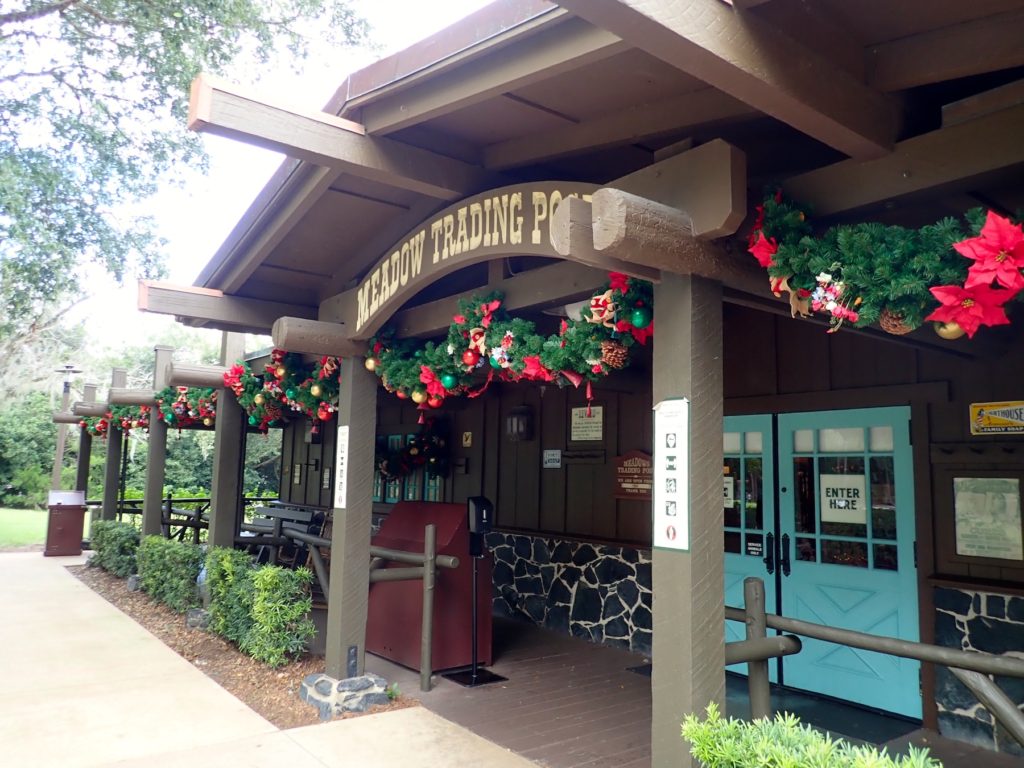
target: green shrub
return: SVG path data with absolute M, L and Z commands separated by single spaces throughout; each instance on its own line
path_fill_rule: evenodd
M 245 551 L 214 547 L 209 550 L 206 560 L 206 576 L 210 599 L 210 629 L 238 645 L 242 644 L 252 625 L 252 615 L 254 588 L 253 580 L 254 566 L 251 558 Z
M 309 587 L 312 581 L 312 572 L 305 567 L 293 571 L 276 566 L 267 565 L 256 569 L 252 577 L 254 589 L 252 612 L 252 625 L 240 646 L 243 651 L 273 667 L 283 665 L 288 659 L 302 652 L 316 630 L 308 615 L 311 609 L 311 597 Z
M 774 720 L 765 718 L 751 722 L 722 718 L 713 702 L 708 705 L 706 719 L 702 721 L 692 714 L 685 718 L 682 728 L 683 737 L 692 744 L 691 753 L 705 768 L 941 768 L 941 763 L 928 757 L 928 751 L 911 748 L 908 756 L 890 756 L 883 750 L 868 746 L 854 746 L 826 735 L 800 723 L 797 717 L 788 713 L 778 713 Z
M 92 559 L 98 565 L 116 576 L 124 578 L 136 572 L 137 564 L 137 551 L 139 547 L 139 535 L 137 530 L 132 524 L 106 520 L 101 520 L 93 523 L 90 530 L 90 543 L 95 553 Z
M 166 539 L 156 535 L 143 538 L 138 550 L 138 570 L 142 589 L 177 612 L 183 612 L 199 604 L 196 583 L 204 555 L 198 545 Z

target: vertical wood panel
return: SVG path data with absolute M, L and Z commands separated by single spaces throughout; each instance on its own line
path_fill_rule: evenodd
M 776 358 L 776 324 L 771 315 L 751 309 L 728 304 L 723 307 L 724 369 L 724 384 L 726 397 L 741 397 L 770 395 L 776 392 L 778 362 Z
M 502 458 L 500 447 L 500 401 L 495 391 L 484 400 L 483 461 L 484 495 L 495 503 L 495 526 L 511 526 L 513 519 L 513 509 L 507 508 L 501 503 L 501 489 L 499 485 L 499 471 Z
M 541 469 L 541 484 L 539 524 L 540 529 L 547 532 L 564 532 L 566 527 L 566 470 L 564 463 L 560 469 Z M 567 394 L 565 390 L 549 385 L 541 398 L 540 439 L 541 449 L 565 450 L 566 444 L 565 426 Z
M 829 386 L 829 364 L 831 335 L 825 333 L 822 326 L 776 316 L 774 320 L 778 342 L 778 358 L 777 369 L 778 393 L 783 394 L 827 390 Z

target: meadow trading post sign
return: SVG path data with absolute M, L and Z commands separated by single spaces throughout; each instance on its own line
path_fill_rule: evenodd
M 553 249 L 549 236 L 551 216 L 565 197 L 580 196 L 588 200 L 597 185 L 566 182 L 539 182 L 495 189 L 461 201 L 437 214 L 418 228 L 409 233 L 380 259 L 357 286 L 355 337 L 363 339 L 373 335 L 401 305 L 424 287 L 446 274 L 468 264 L 506 256 L 528 255 L 564 258 Z

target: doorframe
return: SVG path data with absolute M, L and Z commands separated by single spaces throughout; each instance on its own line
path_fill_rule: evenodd
M 930 432 L 929 409 L 932 404 L 944 404 L 952 401 L 949 381 L 936 381 L 901 385 L 728 398 L 724 402 L 724 414 L 729 415 L 777 414 L 909 405 L 911 410 L 910 436 L 915 504 L 915 537 L 917 548 L 918 627 L 920 642 L 931 644 L 935 642 L 933 577 L 935 570 L 934 542 L 932 538 L 932 519 L 927 510 L 933 509 L 932 470 L 930 462 Z M 923 662 L 921 668 L 922 726 L 936 731 L 938 725 L 938 714 L 935 696 L 935 666 Z

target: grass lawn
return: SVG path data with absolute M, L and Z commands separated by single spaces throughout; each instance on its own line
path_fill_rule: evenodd
M 45 543 L 47 520 L 47 511 L 0 508 L 0 549 Z

